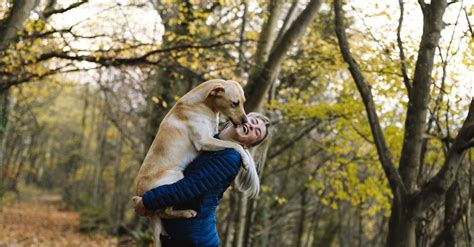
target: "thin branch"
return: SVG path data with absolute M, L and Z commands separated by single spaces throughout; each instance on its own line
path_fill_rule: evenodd
M 45 19 L 55 14 L 65 13 L 66 12 L 70 10 L 78 7 L 88 2 L 88 0 L 82 0 L 84 1 L 77 2 L 72 4 L 65 8 L 57 9 L 52 9 L 48 10 L 43 13 L 43 16 Z
M 468 25 L 469 30 L 471 34 L 471 38 L 474 38 L 474 32 L 471 24 L 469 18 L 469 16 L 465 7 L 463 9 L 465 14 Z
M 47 72 L 43 74 L 31 74 L 22 78 L 16 78 L 12 80 L 2 81 L 0 84 L 0 92 L 2 92 L 13 86 L 28 82 L 32 80 L 40 80 L 49 76 L 57 74 L 69 73 L 73 72 L 86 71 L 98 69 L 99 67 L 90 68 L 86 69 L 80 68 L 64 70 L 61 70 L 73 64 L 71 64 L 66 65 L 66 66 L 54 69 Z
M 105 110 L 105 114 L 106 116 L 112 123 L 125 139 L 130 145 L 131 148 L 135 150 L 135 153 L 140 153 L 138 147 L 137 143 L 132 137 L 133 135 L 121 124 L 122 122 L 113 115 L 112 110 L 112 105 L 109 100 L 108 93 L 106 92 L 110 91 L 110 89 L 103 85 L 102 85 L 100 81 L 98 82 L 101 88 L 104 93 L 104 100 L 107 107 L 110 111 Z
M 320 123 L 316 122 L 315 122 L 300 132 L 297 136 L 293 138 L 286 144 L 282 147 L 268 156 L 268 160 L 271 160 L 279 155 L 289 148 L 296 144 L 296 143 L 304 137 Z
M 296 161 L 286 165 L 286 166 L 279 168 L 275 168 L 274 170 L 270 170 L 269 173 L 269 174 L 274 175 L 280 172 L 291 168 L 301 164 L 302 163 L 317 155 L 322 151 L 324 150 L 323 148 L 319 147 L 317 149 L 313 149 L 311 153 L 310 154 L 303 157 Z
M 100 64 L 106 66 L 132 65 L 143 64 L 147 64 L 156 65 L 160 61 L 152 61 L 148 59 L 150 56 L 162 53 L 167 53 L 173 51 L 178 51 L 190 49 L 208 49 L 228 45 L 240 42 L 241 41 L 230 41 L 226 42 L 218 42 L 213 44 L 205 45 L 194 45 L 192 44 L 176 46 L 163 49 L 159 49 L 148 52 L 141 56 L 133 58 L 124 58 L 104 57 L 100 57 L 89 55 L 90 56 L 82 55 L 83 56 L 75 55 L 70 55 L 65 52 L 57 52 L 59 51 L 44 54 L 39 57 L 36 61 L 44 61 L 48 60 L 52 58 L 59 58 L 78 61 L 87 61 Z
M 411 96 L 412 87 L 411 85 L 410 78 L 409 78 L 406 66 L 406 60 L 404 52 L 403 43 L 401 37 L 401 31 L 403 22 L 404 12 L 404 5 L 403 0 L 399 0 L 400 9 L 400 13 L 399 22 L 397 30 L 397 42 L 399 50 L 400 61 L 402 76 L 403 74 L 403 79 L 405 86 L 407 90 L 408 97 L 410 100 Z
M 350 124 L 353 129 L 362 139 L 371 144 L 376 144 L 371 140 L 370 140 L 368 136 L 363 133 L 351 122 L 350 123 Z
M 471 101 L 468 114 L 448 153 L 442 168 L 440 170 L 426 185 L 422 187 L 421 191 L 416 195 L 417 199 L 413 201 L 417 202 L 416 207 L 420 209 L 419 212 L 422 212 L 431 206 L 436 202 L 440 201 L 454 181 L 456 176 L 456 173 L 466 151 L 470 146 L 474 137 L 474 97 Z
M 377 39 L 369 26 L 366 22 L 365 20 L 359 13 L 355 7 L 351 6 L 352 9 L 355 14 L 360 20 L 365 28 L 365 31 L 369 34 L 370 38 L 374 41 L 379 49 L 379 51 L 383 51 L 383 53 L 391 62 L 395 63 L 394 59 L 390 56 L 390 52 L 384 52 L 386 51 L 391 49 L 392 48 L 388 48 L 380 39 Z M 363 36 L 367 36 L 365 32 L 363 35 L 362 32 L 360 32 Z M 381 39 L 387 39 L 382 36 Z
M 458 3 L 460 1 L 458 0 L 454 0 L 452 1 L 447 3 L 448 6 L 452 4 Z

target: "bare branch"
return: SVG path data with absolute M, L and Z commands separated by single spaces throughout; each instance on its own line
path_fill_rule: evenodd
M 399 50 L 400 61 L 402 76 L 403 74 L 403 79 L 405 86 L 407 90 L 408 98 L 412 98 L 411 97 L 412 86 L 408 74 L 405 61 L 405 57 L 402 39 L 401 38 L 401 30 L 403 22 L 404 12 L 404 5 L 403 0 L 399 0 L 400 9 L 400 13 L 399 22 L 397 30 L 397 42 Z
M 272 160 L 274 158 L 278 156 L 286 150 L 294 145 L 300 140 L 311 132 L 318 124 L 317 120 L 316 122 L 315 122 L 311 124 L 303 130 L 295 137 L 293 138 L 284 145 L 279 149 L 275 151 L 271 154 L 268 156 L 268 160 Z
M 82 0 L 82 1 L 74 3 L 65 8 L 57 9 L 52 9 L 50 8 L 46 10 L 43 14 L 43 17 L 46 18 L 47 18 L 55 14 L 58 14 L 66 12 L 70 10 L 78 7 L 88 2 L 88 0 Z
M 463 8 L 465 15 L 468 25 L 469 30 L 471 34 L 471 38 L 474 38 L 474 32 L 471 24 L 469 18 L 469 16 L 465 7 Z
M 452 4 L 458 3 L 460 1 L 458 0 L 454 0 L 452 1 L 447 3 L 447 7 L 448 6 Z
M 87 69 L 80 68 L 72 69 L 63 69 L 73 64 L 68 64 L 68 65 L 54 69 L 42 74 L 31 74 L 24 76 L 21 78 L 13 78 L 9 80 L 3 81 L 1 81 L 0 86 L 0 92 L 2 92 L 9 89 L 10 87 L 18 85 L 34 80 L 40 80 L 47 77 L 51 75 L 67 73 L 83 71 L 94 70 L 100 67 L 89 68 Z
M 229 45 L 240 42 L 241 41 L 230 41 L 228 42 L 218 42 L 213 44 L 205 45 L 193 45 L 193 44 L 171 47 L 163 49 L 159 49 L 148 52 L 141 56 L 132 58 L 122 58 L 94 56 L 92 55 L 87 56 L 85 55 L 70 55 L 65 52 L 59 51 L 44 54 L 39 57 L 36 61 L 44 61 L 48 60 L 52 58 L 60 58 L 69 60 L 82 61 L 86 61 L 100 64 L 106 66 L 132 65 L 143 64 L 157 65 L 160 61 L 153 61 L 148 59 L 150 56 L 162 53 L 167 53 L 173 51 L 177 51 L 191 49 L 208 49 L 222 46 Z
M 419 194 L 416 195 L 418 199 L 417 201 L 420 213 L 430 207 L 433 203 L 441 200 L 452 184 L 454 182 L 458 168 L 463 158 L 465 151 L 472 146 L 474 135 L 474 97 L 471 101 L 468 114 L 448 153 L 443 166 L 439 172 L 423 187 Z

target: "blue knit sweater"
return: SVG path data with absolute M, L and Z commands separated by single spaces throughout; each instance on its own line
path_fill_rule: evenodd
M 197 216 L 190 219 L 163 219 L 164 228 L 170 237 L 162 242 L 163 246 L 219 246 L 219 239 L 216 227 L 216 209 L 221 199 L 224 192 L 230 185 L 236 176 L 240 168 L 241 160 L 240 154 L 236 151 L 232 149 L 225 149 L 225 150 L 213 152 L 203 152 L 193 161 L 187 167 L 184 172 L 184 178 L 173 184 L 161 186 L 147 191 L 143 196 L 143 202 L 145 207 L 152 210 L 161 209 L 172 206 L 176 210 L 185 209 L 192 209 L 197 212 Z

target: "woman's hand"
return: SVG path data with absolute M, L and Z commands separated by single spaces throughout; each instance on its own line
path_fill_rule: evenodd
M 141 216 L 152 216 L 154 213 L 154 211 L 146 209 L 143 203 L 142 198 L 143 197 L 138 196 L 134 196 L 132 199 L 134 203 L 134 208 L 136 213 Z

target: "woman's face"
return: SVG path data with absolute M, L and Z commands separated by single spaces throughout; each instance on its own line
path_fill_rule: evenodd
M 248 122 L 244 124 L 229 127 L 227 131 L 229 131 L 229 136 L 234 140 L 242 144 L 247 147 L 249 147 L 253 144 L 265 137 L 267 129 L 265 123 L 260 119 L 251 116 L 247 118 Z

